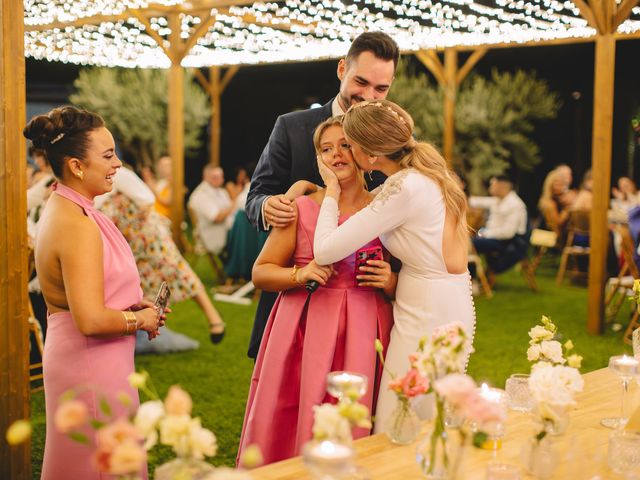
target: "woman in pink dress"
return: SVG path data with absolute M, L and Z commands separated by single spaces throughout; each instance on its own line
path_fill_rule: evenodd
M 134 371 L 135 330 L 143 329 L 153 338 L 161 321 L 151 303 L 142 300 L 142 292 L 134 258 L 126 241 L 111 221 L 93 207 L 93 198 L 111 190 L 115 173 L 122 164 L 116 155 L 113 137 L 98 115 L 71 107 L 61 107 L 32 119 L 23 131 L 24 135 L 45 152 L 58 182 L 42 214 L 36 238 L 35 253 L 36 268 L 49 314 L 43 363 L 47 426 L 42 478 L 46 480 L 107 478 L 92 465 L 91 448 L 76 442 L 58 432 L 53 421 L 60 397 L 66 390 L 74 389 L 88 406 L 91 417 L 100 419 L 99 402 L 103 397 L 111 406 L 116 417 L 130 412 L 116 399 L 120 391 L 128 394 L 136 407 L 138 403 L 138 393 L 128 385 L 127 376 Z M 145 479 L 147 474 L 145 464 L 140 473 Z
M 313 239 L 317 217 L 324 192 L 318 191 L 309 196 L 296 198 L 297 220 L 288 226 L 272 231 L 253 268 L 253 281 L 258 288 L 281 292 L 273 308 L 265 330 L 252 378 L 238 456 L 249 445 L 258 444 L 267 464 L 300 454 L 301 446 L 312 437 L 313 406 L 333 400 L 326 393 L 326 374 L 332 371 L 345 370 L 362 373 L 368 378 L 369 388 L 361 402 L 371 409 L 375 404 L 381 369 L 377 362 L 374 341 L 379 337 L 386 349 L 393 321 L 390 299 L 395 290 L 396 277 L 387 262 L 371 260 L 365 272 L 356 279 L 354 254 L 328 267 L 321 267 L 313 260 Z M 341 196 L 341 222 L 368 204 L 371 198 L 365 187 L 361 171 L 357 168 L 343 134 L 340 117 L 334 117 L 319 125 L 313 138 L 316 149 L 323 162 L 335 172 L 346 195 Z M 304 286 L 311 279 L 321 285 L 309 298 Z M 357 428 L 354 437 L 368 436 L 369 431 Z M 289 192 L 292 197 L 300 185 L 296 184 Z M 367 247 L 381 245 L 376 238 Z

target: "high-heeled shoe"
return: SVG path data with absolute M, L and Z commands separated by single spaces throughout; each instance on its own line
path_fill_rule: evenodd
M 225 322 L 221 322 L 223 328 L 222 332 L 214 333 L 210 332 L 210 339 L 213 344 L 219 344 L 223 339 L 225 335 L 226 331 L 226 324 Z M 216 327 L 220 324 L 216 323 L 216 324 L 211 325 L 211 327 Z

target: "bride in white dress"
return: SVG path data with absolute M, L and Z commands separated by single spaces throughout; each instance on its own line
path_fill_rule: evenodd
M 364 171 L 379 170 L 388 176 L 381 190 L 369 205 L 338 226 L 340 188 L 334 173 L 319 162 L 319 168 L 327 188 L 318 219 L 314 241 L 314 253 L 317 264 L 327 265 L 341 260 L 378 236 L 391 254 L 403 262 L 398 280 L 394 310 L 394 325 L 386 358 L 387 371 L 402 376 L 409 368 L 408 355 L 416 350 L 421 338 L 431 333 L 435 327 L 454 321 L 462 322 L 471 338 L 475 329 L 475 312 L 467 263 L 468 235 L 466 221 L 466 198 L 453 172 L 449 170 L 445 160 L 432 145 L 413 140 L 413 118 L 399 106 L 389 101 L 372 101 L 354 105 L 344 116 L 343 127 L 355 160 Z M 375 432 L 380 432 L 396 404 L 396 395 L 385 387 L 390 379 L 389 372 L 383 374 L 376 412 Z

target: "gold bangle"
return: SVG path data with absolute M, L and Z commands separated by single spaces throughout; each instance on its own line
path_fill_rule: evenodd
M 134 312 L 128 311 L 123 311 L 123 316 L 125 320 L 125 330 L 123 335 L 129 335 L 133 333 L 137 330 L 137 319 Z
M 291 275 L 291 279 L 295 284 L 300 285 L 301 285 L 301 281 L 300 283 L 297 278 L 297 274 L 300 269 L 301 268 L 296 265 L 294 265 L 292 269 Z

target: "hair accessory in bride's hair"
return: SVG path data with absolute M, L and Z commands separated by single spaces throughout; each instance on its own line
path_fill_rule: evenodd
M 63 133 L 58 134 L 55 138 L 50 141 L 51 146 L 60 140 L 65 136 L 65 135 L 64 131 Z
M 363 101 L 351 106 L 347 111 L 347 113 L 352 110 L 357 108 L 361 108 L 369 106 L 378 107 L 385 107 L 385 109 L 392 113 L 395 117 L 401 121 L 401 123 L 406 124 L 405 119 L 395 110 L 390 106 L 385 106 L 380 102 L 371 102 Z

